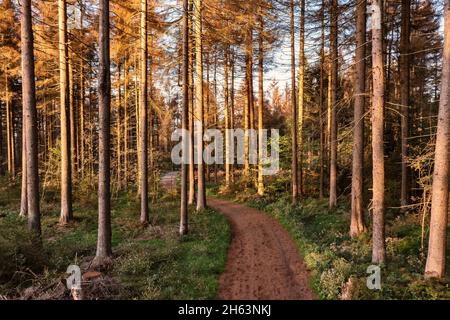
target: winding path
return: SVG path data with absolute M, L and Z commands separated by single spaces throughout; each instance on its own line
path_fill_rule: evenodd
M 219 299 L 230 300 L 312 300 L 314 296 L 308 284 L 308 273 L 304 264 L 299 255 L 296 245 L 286 230 L 273 218 L 258 210 L 228 201 L 214 198 L 207 198 L 208 206 L 222 213 L 231 222 L 232 232 L 232 239 L 228 254 L 228 258 L 225 271 L 220 278 Z M 169 173 L 162 178 L 162 186 L 170 190 L 176 182 L 177 173 Z

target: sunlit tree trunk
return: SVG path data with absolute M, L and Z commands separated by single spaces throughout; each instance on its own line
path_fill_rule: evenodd
M 189 5 L 188 0 L 183 0 L 183 42 L 182 85 L 182 92 L 183 96 L 182 105 L 182 128 L 183 132 L 182 143 L 182 152 L 183 162 L 181 168 L 181 197 L 180 220 L 180 228 L 179 232 L 181 236 L 188 234 L 188 164 L 185 162 L 187 157 L 186 156 L 189 151 L 188 141 L 189 137 L 185 135 L 185 131 L 188 129 L 189 123 L 189 81 L 188 76 L 189 78 Z
M 141 209 L 140 220 L 142 224 L 146 224 L 149 222 L 148 203 L 148 128 L 148 83 L 147 70 L 148 66 L 147 25 L 147 0 L 141 0 L 141 13 L 140 36 L 140 42 L 141 46 L 140 51 L 141 56 L 140 58 L 141 62 L 140 75 L 140 84 L 139 123 L 139 155 L 140 159 L 139 163 L 140 181 Z
M 205 178 L 203 155 L 203 148 L 204 144 L 203 139 L 203 124 L 204 120 L 203 95 L 203 68 L 202 45 L 202 0 L 194 0 L 195 33 L 196 69 L 196 119 L 197 125 L 195 129 L 197 136 L 198 166 L 198 181 L 197 204 L 197 210 L 202 210 L 206 208 L 206 201 Z
M 296 103 L 295 66 L 295 31 L 294 8 L 294 1 L 292 0 L 290 1 L 291 37 L 291 82 L 292 80 L 291 87 L 291 128 L 292 150 L 292 164 L 291 168 L 292 174 L 292 204 L 295 205 L 297 204 L 299 195 L 298 174 L 298 160 L 297 127 L 297 107 Z
M 123 105 L 124 111 L 124 176 L 125 188 L 127 188 L 129 180 L 129 125 L 128 102 L 128 79 L 129 75 L 128 70 L 128 61 L 129 60 L 125 59 L 124 66 L 124 107 Z
M 264 25 L 263 12 L 262 1 L 260 0 L 259 3 L 259 16 L 258 14 L 259 22 L 258 51 L 258 63 L 259 85 L 258 89 L 259 93 L 258 123 L 258 170 L 257 191 L 260 196 L 264 195 L 265 190 L 264 188 L 263 165 L 264 154 L 263 143 L 264 142 L 263 135 L 263 121 L 264 99 L 264 57 Z
M 435 160 L 432 193 L 432 202 L 430 226 L 430 238 L 429 242 L 428 255 L 425 272 L 427 277 L 445 278 L 446 262 L 447 236 L 448 214 L 449 178 L 450 118 L 450 1 L 446 0 L 444 10 L 444 46 L 440 102 L 438 120 L 438 128 L 436 141 Z
M 192 206 L 195 202 L 195 174 L 194 133 L 194 114 L 195 110 L 194 85 L 194 60 L 195 54 L 194 50 L 190 49 L 189 54 L 189 108 L 189 149 L 189 187 L 188 204 Z M 188 0 L 190 16 L 189 21 L 189 27 L 190 37 L 195 41 L 193 34 L 193 19 L 192 15 L 193 9 L 193 0 Z M 190 41 L 193 45 L 192 44 L 193 49 L 195 47 L 194 43 Z
M 26 112 L 23 108 L 22 113 L 22 161 L 21 184 L 21 198 L 20 217 L 26 217 L 28 213 L 28 208 L 27 185 L 27 169 L 26 148 L 27 144 L 26 143 Z
M 15 177 L 15 162 L 14 139 L 13 134 L 14 130 L 13 117 L 13 112 L 11 106 L 11 98 L 9 90 L 9 85 L 8 70 L 9 69 L 5 68 L 5 89 L 6 111 L 6 119 L 7 141 L 7 149 L 8 171 L 10 177 Z
M 119 189 L 122 187 L 122 133 L 121 129 L 122 129 L 121 119 L 122 113 L 122 104 L 121 81 L 121 64 L 122 63 L 118 62 L 117 67 L 117 103 L 116 126 L 116 147 L 117 169 L 116 167 L 117 173 L 117 182 Z
M 96 257 L 98 262 L 102 262 L 111 257 L 112 253 L 112 248 L 111 240 L 112 236 L 111 225 L 110 190 L 110 117 L 111 95 L 110 62 L 110 41 L 109 4 L 109 0 L 100 0 L 99 5 L 99 72 L 98 76 L 99 120 L 99 175 L 98 198 L 99 211 L 98 216 L 98 237 Z
M 366 230 L 364 222 L 363 191 L 363 172 L 364 150 L 364 122 L 365 94 L 366 68 L 365 59 L 366 52 L 365 48 L 366 38 L 366 1 L 364 0 L 358 3 L 356 10 L 356 50 L 354 72 L 354 107 L 353 158 L 352 181 L 352 207 L 350 233 L 351 237 L 357 237 Z
M 25 125 L 24 123 L 26 148 L 22 151 L 26 153 L 27 192 L 28 210 L 28 228 L 33 231 L 36 235 L 40 236 L 41 232 L 40 212 L 39 203 L 39 183 L 38 160 L 38 140 L 37 119 L 35 79 L 33 43 L 31 0 L 22 0 L 21 31 L 21 44 L 22 66 L 22 81 L 23 109 L 25 113 Z
M 76 120 L 75 116 L 76 112 L 76 107 L 74 103 L 74 83 L 73 78 L 74 80 L 73 71 L 73 54 L 71 50 L 68 56 L 68 75 L 69 79 L 68 83 L 69 87 L 69 108 L 70 130 L 70 150 L 71 162 L 70 160 L 71 168 L 72 180 L 76 180 L 76 167 L 77 161 L 76 154 L 77 156 L 76 143 Z
M 324 197 L 324 184 L 325 174 L 324 170 L 325 162 L 325 145 L 324 118 L 324 114 L 325 110 L 324 105 L 324 72 L 325 54 L 324 50 L 325 44 L 325 2 L 326 1 L 322 0 L 321 11 L 321 40 L 320 63 L 320 91 L 319 95 L 320 115 L 319 122 L 320 120 L 320 145 L 319 158 L 320 165 L 319 198 L 322 200 Z
M 229 61 L 229 47 L 227 44 L 224 50 L 224 99 L 225 133 L 225 184 L 227 189 L 230 187 L 231 179 L 230 149 L 229 146 L 231 142 L 229 133 L 230 125 L 230 119 L 229 96 L 229 65 L 228 67 Z
M 79 87 L 80 95 L 80 122 L 79 126 L 80 130 L 79 136 L 80 140 L 80 165 L 81 175 L 84 179 L 85 171 L 85 132 L 84 134 L 85 126 L 85 90 L 84 67 L 84 57 L 80 57 L 80 89 Z M 80 2 L 80 30 L 84 30 L 83 26 L 84 18 L 84 6 L 82 2 Z
M 330 183 L 329 206 L 330 208 L 334 208 L 337 204 L 337 143 L 338 145 L 337 136 L 337 121 L 336 117 L 337 113 L 336 111 L 337 95 L 338 69 L 338 0 L 332 0 L 331 7 L 330 47 L 331 68 L 330 105 L 330 159 Z
M 235 80 L 234 56 L 234 55 L 235 54 L 231 54 L 231 57 L 229 65 L 230 70 L 229 71 L 231 77 L 230 90 L 230 129 L 234 129 L 235 123 L 234 117 L 235 103 L 235 96 L 234 92 Z M 234 163 L 231 167 L 231 180 L 233 184 L 235 181 L 235 168 Z
M 303 154 L 304 150 L 303 135 L 304 111 L 304 93 L 305 63 L 305 0 L 301 0 L 300 25 L 300 37 L 299 60 L 299 80 L 298 103 L 298 137 L 299 173 L 298 177 L 299 181 L 299 193 L 302 195 L 304 191 L 303 170 Z
M 372 138 L 373 160 L 373 243 L 372 263 L 381 264 L 385 262 L 385 239 L 384 202 L 385 175 L 384 170 L 384 145 L 383 141 L 384 131 L 384 73 L 383 56 L 381 12 L 382 5 L 382 0 L 372 0 L 372 60 L 373 68 L 372 72 L 373 76 L 372 113 Z
M 410 12 L 411 0 L 402 0 L 401 16 L 401 29 L 400 52 L 400 78 L 401 116 L 401 138 L 402 160 L 401 199 L 401 206 L 404 207 L 409 204 L 409 171 L 408 162 L 409 144 L 408 140 L 409 134 L 409 116 L 410 94 L 410 60 L 409 56 L 410 46 Z
M 61 151 L 61 205 L 60 224 L 64 225 L 68 223 L 72 220 L 72 201 L 71 168 L 71 157 L 70 152 L 71 148 L 70 133 L 70 121 L 69 88 L 68 59 L 67 30 L 67 4 L 65 0 L 58 0 L 59 42 L 59 62 L 60 81 L 59 83 L 60 95 Z

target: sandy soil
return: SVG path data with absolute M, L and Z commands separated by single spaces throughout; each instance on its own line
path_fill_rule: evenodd
M 257 210 L 223 200 L 208 198 L 208 206 L 223 213 L 229 220 L 232 226 L 232 240 L 228 255 L 226 270 L 220 279 L 219 299 L 238 300 L 242 299 L 259 300 L 310 300 L 314 298 L 308 283 L 308 273 L 299 255 L 296 245 L 289 235 L 276 220 Z

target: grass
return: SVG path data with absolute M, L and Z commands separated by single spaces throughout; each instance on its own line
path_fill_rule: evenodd
M 97 299 L 213 299 L 217 295 L 219 275 L 224 271 L 228 246 L 230 241 L 230 227 L 223 216 L 211 210 L 198 213 L 190 211 L 190 234 L 183 238 L 178 237 L 179 208 L 178 198 L 169 194 L 160 197 L 158 202 L 151 205 L 150 215 L 153 226 L 142 228 L 139 222 L 139 205 L 134 192 L 119 194 L 112 204 L 113 245 L 114 261 L 112 268 L 103 275 L 108 278 L 111 288 L 105 288 L 95 293 Z M 19 187 L 14 183 L 9 183 L 5 181 L 0 188 L 0 274 L 0 296 L 15 298 L 23 297 L 26 289 L 32 287 L 41 293 L 50 285 L 64 279 L 67 266 L 76 263 L 86 270 L 95 253 L 97 234 L 97 216 L 95 191 L 80 199 L 75 196 L 74 211 L 75 221 L 67 227 L 58 226 L 59 205 L 52 195 L 50 201 L 44 199 L 42 203 L 42 221 L 43 239 L 42 248 L 36 245 L 26 228 L 26 221 L 18 217 Z M 54 192 L 45 192 L 50 197 Z
M 450 299 L 450 273 L 444 281 L 425 280 L 423 274 L 426 255 L 421 245 L 421 223 L 419 215 L 411 214 L 401 215 L 392 211 L 387 214 L 387 263 L 382 269 L 382 291 L 373 291 L 368 289 L 366 283 L 368 275 L 366 271 L 371 264 L 371 238 L 370 233 L 353 240 L 349 236 L 350 210 L 348 200 L 343 199 L 335 210 L 328 210 L 328 202 L 315 199 L 305 199 L 298 206 L 292 207 L 288 193 L 279 191 L 277 185 L 285 182 L 269 181 L 266 197 L 255 196 L 255 191 L 251 187 L 244 192 L 235 193 L 232 189 L 229 193 L 222 193 L 219 187 L 210 187 L 209 192 L 234 201 L 243 203 L 266 212 L 276 218 L 285 228 L 296 242 L 308 268 L 311 272 L 311 284 L 318 297 L 322 299 L 341 299 L 349 293 L 354 300 L 393 299 L 421 300 L 426 299 Z M 447 260 L 450 257 L 449 249 Z

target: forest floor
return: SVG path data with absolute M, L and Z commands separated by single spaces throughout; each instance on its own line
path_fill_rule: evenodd
M 47 187 L 43 190 L 41 203 L 43 240 L 41 249 L 35 246 L 26 227 L 26 221 L 18 216 L 20 200 L 20 183 L 5 179 L 0 182 L 0 299 L 52 299 L 59 300 L 72 299 L 65 283 L 67 266 L 75 264 L 80 266 L 83 274 L 83 288 L 85 299 L 215 299 L 219 289 L 219 277 L 224 271 L 231 233 L 229 225 L 224 216 L 210 209 L 198 214 L 190 207 L 190 234 L 182 238 L 178 236 L 179 216 L 179 198 L 177 194 L 166 190 L 159 190 L 151 196 L 156 200 L 150 206 L 151 226 L 143 228 L 139 222 L 139 201 L 134 190 L 115 194 L 112 205 L 113 251 L 113 264 L 109 270 L 92 270 L 90 264 L 95 254 L 97 235 L 97 207 L 96 190 L 89 188 L 81 191 L 82 183 L 78 181 L 74 190 L 74 222 L 65 227 L 58 226 L 59 210 L 59 194 L 57 187 Z
M 387 264 L 381 268 L 382 290 L 371 290 L 367 288 L 367 270 L 371 263 L 371 231 L 356 239 L 351 239 L 348 234 L 350 219 L 350 207 L 348 199 L 343 197 L 335 210 L 328 210 L 328 200 L 309 199 L 305 198 L 296 206 L 292 206 L 289 194 L 290 175 L 280 176 L 266 178 L 266 194 L 262 197 L 257 194 L 251 183 L 239 181 L 228 189 L 216 184 L 209 184 L 208 195 L 240 205 L 253 208 L 278 221 L 294 241 L 303 259 L 310 276 L 310 281 L 315 297 L 322 299 L 363 300 L 382 299 L 417 300 L 450 299 L 450 269 L 446 278 L 441 280 L 425 280 L 423 274 L 425 265 L 427 236 L 422 241 L 422 216 L 415 212 L 401 214 L 393 209 L 386 212 L 386 234 Z M 371 227 L 368 212 L 366 218 L 370 231 Z M 450 260 L 450 246 L 446 256 Z
M 276 220 L 258 210 L 224 200 L 208 198 L 208 206 L 224 214 L 230 222 L 232 227 L 232 240 L 228 255 L 228 259 L 225 272 L 220 279 L 219 298 L 227 300 L 309 300 L 313 299 L 312 291 L 309 286 L 309 277 L 305 266 L 299 255 L 297 246 L 290 236 Z

